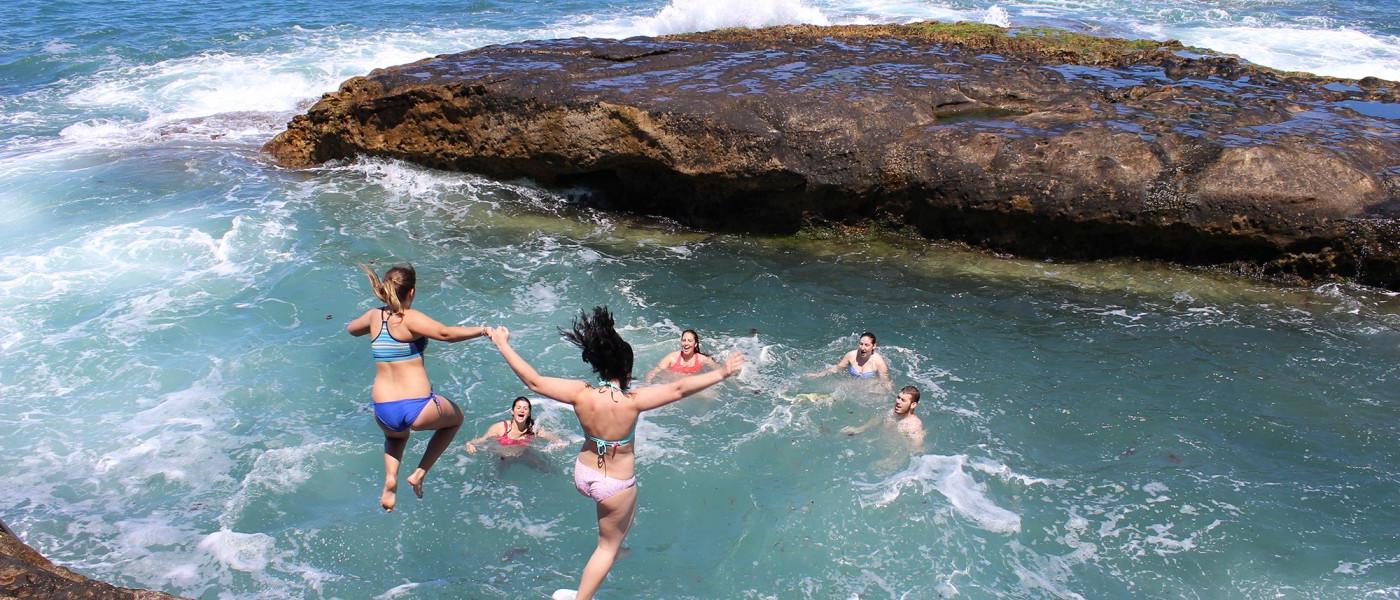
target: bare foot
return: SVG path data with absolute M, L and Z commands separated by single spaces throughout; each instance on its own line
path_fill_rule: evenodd
M 386 481 L 381 496 L 381 507 L 387 512 L 392 512 L 396 503 L 396 491 L 397 485 L 396 481 Z
M 416 497 L 420 499 L 423 497 L 422 482 L 427 472 L 420 469 L 415 471 L 415 472 L 406 478 L 406 482 L 410 485 Z

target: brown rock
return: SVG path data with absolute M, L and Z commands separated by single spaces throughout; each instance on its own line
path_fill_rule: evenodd
M 839 222 L 886 218 L 911 225 L 929 237 L 955 239 L 1022 254 L 1079 258 L 1145 256 L 1197 264 L 1253 262 L 1265 273 L 1309 279 L 1347 278 L 1400 290 L 1400 122 L 1380 115 L 1400 101 L 1395 83 L 1286 76 L 1227 57 L 1191 55 L 1178 44 L 1110 40 L 1032 31 L 1011 36 L 990 26 L 912 25 L 820 28 L 808 26 L 621 40 L 568 39 L 494 46 L 379 70 L 343 83 L 264 147 L 282 164 L 300 167 L 364 153 L 501 177 L 532 177 L 547 185 L 588 186 L 596 203 L 609 208 L 669 216 L 700 227 L 791 232 L 813 217 Z
M 0 521 L 0 598 L 73 600 L 84 599 L 117 600 L 176 600 L 177 597 L 158 592 L 117 587 L 87 578 L 62 567 L 53 564 L 36 551 L 22 542 L 4 523 Z

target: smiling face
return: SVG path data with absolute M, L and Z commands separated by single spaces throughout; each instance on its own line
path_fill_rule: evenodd
M 512 416 L 517 425 L 521 426 L 532 416 L 532 405 L 528 400 L 522 399 L 518 399 L 513 403 L 512 410 Z
M 894 410 L 895 414 L 901 416 L 906 415 L 912 412 L 917 403 L 912 394 L 901 391 L 898 395 L 895 400 Z
M 698 346 L 698 340 L 695 334 L 689 331 L 682 332 L 680 339 L 680 347 L 682 356 L 689 357 L 695 352 Z

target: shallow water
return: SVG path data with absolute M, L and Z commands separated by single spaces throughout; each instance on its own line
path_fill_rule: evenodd
M 272 168 L 256 150 L 297 109 L 350 75 L 436 53 L 531 37 L 647 33 L 663 22 L 709 23 L 697 7 L 629 4 L 601 14 L 586 3 L 550 3 L 523 12 L 503 3 L 478 2 L 451 13 L 420 3 L 340 14 L 307 3 L 152 7 L 133 3 L 86 4 L 21 2 L 0 7 L 0 296 L 1 452 L 0 518 L 53 560 L 120 585 L 150 587 L 194 597 L 539 597 L 572 584 L 594 540 L 592 510 L 569 482 L 570 448 L 507 463 L 453 449 L 431 474 L 422 502 L 405 492 L 394 515 L 378 511 L 379 438 L 366 404 L 370 377 L 365 340 L 344 335 L 344 322 L 373 304 L 354 262 L 412 260 L 421 277 L 417 307 L 446 322 L 507 324 L 521 352 L 545 372 L 578 378 L 589 374 L 555 331 L 582 307 L 611 305 L 637 351 L 639 374 L 674 347 L 680 328 L 698 328 L 710 352 L 744 352 L 750 366 L 715 392 L 649 414 L 638 427 L 640 515 L 605 597 L 729 598 L 1128 597 L 1389 597 L 1400 593 L 1397 425 L 1400 421 L 1400 300 L 1393 294 L 1341 285 L 1288 289 L 1168 266 L 1130 261 L 1068 264 L 1010 260 L 907 241 L 728 237 L 579 209 L 527 182 L 498 182 L 371 159 L 300 172 Z M 851 439 L 838 431 L 890 406 L 890 395 L 843 379 L 799 380 L 798 375 L 833 363 L 863 329 L 877 332 L 897 383 L 919 385 L 928 440 L 915 450 L 875 431 Z M 430 345 L 428 367 L 438 389 L 462 405 L 469 419 L 458 443 L 500 419 L 521 387 L 484 341 Z M 892 3 L 859 7 L 773 2 L 750 12 L 899 21 L 915 11 L 984 15 L 990 6 Z M 1363 12 L 1310 32 L 1359 32 L 1394 43 L 1387 20 Z M 540 400 L 543 426 L 579 441 L 565 407 Z M 1095 7 L 1002 5 L 1012 22 L 1033 9 L 1088 20 Z M 1238 7 L 1299 28 L 1306 5 Z M 208 17 L 229 10 L 267 15 L 248 23 Z M 1318 65 L 1352 60 L 1321 52 Z

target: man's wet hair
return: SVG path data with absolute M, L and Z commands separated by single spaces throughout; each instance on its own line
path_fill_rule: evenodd
M 910 394 L 912 403 L 918 403 L 920 396 L 920 391 L 917 387 L 910 385 L 903 387 L 900 391 L 901 394 Z

